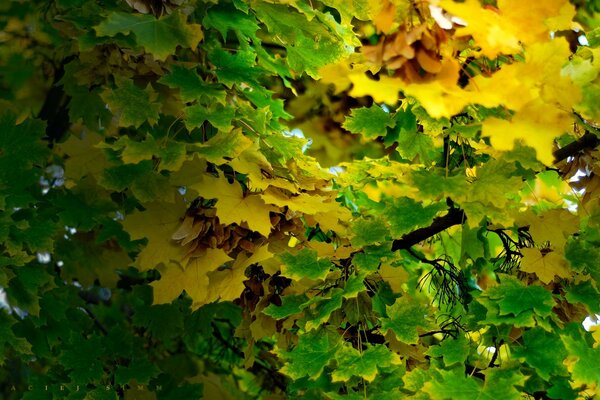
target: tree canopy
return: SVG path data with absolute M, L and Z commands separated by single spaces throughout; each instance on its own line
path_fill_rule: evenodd
M 600 395 L 600 330 L 581 325 L 600 312 L 600 19 L 598 1 L 446 0 L 61 0 L 41 1 L 11 0 L 0 3 L 0 294 L 0 397 L 7 399 L 399 399 L 583 399 Z

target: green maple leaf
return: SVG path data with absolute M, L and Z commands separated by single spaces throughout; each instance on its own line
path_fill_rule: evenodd
M 377 270 L 383 261 L 395 258 L 394 257 L 394 253 L 391 252 L 391 247 L 386 245 L 380 246 L 370 246 L 364 249 L 364 251 L 359 253 L 355 254 L 353 258 L 353 264 L 358 268 L 363 271 L 368 272 L 373 272 Z
M 235 116 L 235 110 L 233 107 L 225 106 L 218 104 L 214 104 L 207 106 L 197 104 L 184 108 L 185 119 L 184 122 L 187 129 L 191 131 L 193 129 L 201 126 L 205 121 L 209 121 L 213 126 L 221 130 L 228 131 L 232 129 L 231 121 Z
M 335 288 L 332 292 L 331 296 L 326 298 L 318 297 L 313 298 L 308 304 L 315 302 L 316 306 L 308 316 L 305 328 L 308 331 L 318 328 L 322 324 L 328 321 L 333 312 L 341 308 L 344 292 L 342 289 Z
M 20 354 L 31 354 L 31 344 L 24 338 L 16 336 L 12 328 L 15 322 L 3 309 L 0 313 L 0 354 L 4 355 L 7 346 L 11 347 Z M 5 362 L 5 358 L 0 355 L 0 366 L 3 366 Z
M 592 386 L 600 384 L 600 370 L 598 367 L 598 361 L 600 358 L 600 348 L 592 346 L 594 342 L 589 332 L 585 332 L 580 324 L 576 323 L 571 323 L 565 329 L 565 333 L 560 335 L 566 349 L 568 356 L 567 360 L 570 364 L 569 369 L 572 375 L 573 380 Z
M 418 328 L 428 329 L 433 325 L 428 319 L 428 315 L 432 313 L 428 306 L 422 304 L 418 301 L 405 296 L 400 298 L 391 306 L 387 306 L 387 311 L 388 317 L 382 319 L 382 330 L 386 332 L 391 330 L 394 333 L 398 340 L 408 344 L 416 344 L 419 339 Z
M 345 346 L 336 353 L 337 368 L 332 372 L 332 381 L 348 381 L 354 376 L 360 377 L 371 383 L 376 377 L 378 373 L 378 368 L 384 368 L 400 364 L 401 360 L 399 356 L 391 351 L 385 345 L 375 345 L 361 352 L 349 346 Z
M 519 367 L 516 368 L 489 368 L 484 371 L 485 379 L 483 388 L 478 398 L 483 399 L 496 400 L 494 399 L 513 400 L 521 400 L 523 397 L 521 390 L 514 386 L 518 386 L 522 387 L 525 383 L 527 377 L 521 373 Z
M 317 18 L 305 16 L 291 9 L 287 5 L 271 4 L 262 1 L 255 8 L 257 16 L 267 27 L 271 35 L 279 39 L 280 43 L 286 47 L 288 63 L 291 69 L 299 73 L 305 73 L 314 78 L 320 78 L 318 71 L 320 67 L 336 62 L 352 52 L 353 46 L 358 45 L 355 36 L 350 28 L 346 28 L 338 24 L 331 15 L 323 14 L 311 9 L 310 13 L 317 16 Z
M 146 121 L 151 125 L 155 124 L 158 120 L 159 116 L 160 104 L 153 101 L 156 95 L 149 84 L 145 89 L 138 88 L 130 79 L 121 79 L 117 81 L 117 88 L 105 90 L 101 96 L 108 105 L 113 114 L 119 115 L 119 126 L 124 127 L 134 126 L 136 128 Z
M 210 102 L 215 100 L 220 103 L 225 104 L 226 92 L 222 85 L 209 83 L 205 82 L 198 74 L 195 69 L 190 69 L 177 65 L 173 65 L 170 72 L 157 81 L 172 88 L 179 89 L 181 98 L 184 102 L 199 101 L 210 104 Z
M 132 31 L 135 35 L 136 42 L 159 60 L 165 60 L 169 55 L 173 54 L 178 46 L 186 48 L 195 48 L 203 37 L 201 26 L 197 24 L 187 24 L 185 14 L 178 12 L 174 12 L 158 19 L 149 14 L 140 14 L 117 12 L 111 12 L 104 21 L 94 28 L 98 36 L 114 36 L 119 33 L 128 34 Z
M 447 338 L 446 340 L 442 341 L 440 345 L 430 347 L 426 353 L 427 354 L 433 357 L 443 357 L 444 365 L 448 367 L 456 363 L 463 363 L 467 358 L 470 352 L 471 346 L 469 341 L 463 335 L 459 335 L 456 339 Z
M 266 315 L 270 316 L 275 319 L 281 319 L 286 318 L 292 315 L 300 313 L 304 307 L 303 306 L 308 300 L 307 296 L 303 294 L 299 295 L 288 295 L 282 297 L 282 303 L 280 307 L 274 304 L 271 304 L 262 311 Z
M 412 199 L 405 197 L 401 197 L 393 200 L 386 208 L 384 214 L 390 225 L 390 232 L 395 238 L 399 238 L 403 235 L 417 228 L 430 225 L 434 217 L 441 211 L 447 209 L 446 203 L 437 203 L 425 206 Z
M 562 362 L 567 355 L 565 348 L 559 337 L 555 334 L 547 332 L 539 327 L 525 331 L 523 335 L 523 346 L 514 347 L 512 354 L 516 357 L 524 359 L 527 364 L 535 369 L 539 376 L 545 380 L 550 381 L 551 376 L 560 375 L 566 375 L 566 369 Z
M 173 191 L 166 177 L 154 171 L 152 160 L 145 160 L 135 164 L 127 164 L 105 169 L 98 182 L 101 186 L 109 190 L 116 191 L 123 191 L 128 189 L 140 200 L 146 202 L 161 199 L 169 201 L 173 201 Z
M 221 48 L 215 48 L 209 54 L 209 58 L 216 68 L 216 73 L 219 81 L 229 88 L 236 84 L 244 83 L 251 86 L 258 86 L 258 78 L 263 74 L 262 69 L 256 66 L 256 54 L 251 50 L 241 50 L 232 55 Z
M 100 336 L 92 336 L 88 338 L 84 338 L 80 333 L 73 332 L 71 339 L 66 345 L 60 346 L 64 349 L 59 357 L 61 364 L 69 373 L 72 382 L 95 382 L 100 380 L 103 375 L 103 362 L 99 360 L 105 356 L 105 350 Z
M 160 372 L 156 365 L 151 362 L 145 355 L 141 356 L 132 358 L 127 366 L 118 365 L 115 371 L 115 384 L 122 385 L 129 384 L 130 380 L 134 380 L 140 384 L 148 384 L 151 378 L 155 377 Z
M 10 207 L 22 206 L 23 201 L 27 202 L 32 196 L 24 190 L 29 186 L 36 184 L 40 175 L 40 171 L 33 168 L 35 166 L 43 166 L 49 154 L 49 149 L 41 140 L 45 132 L 45 125 L 42 121 L 28 119 L 17 126 L 15 116 L 3 113 L 0 117 L 0 188 L 2 192 L 0 196 L 0 206 L 3 206 L 3 197 L 13 197 L 15 202 L 20 204 L 5 204 Z
M 144 160 L 151 160 L 155 157 L 160 158 L 159 170 L 166 170 L 175 171 L 180 169 L 186 157 L 186 148 L 185 144 L 173 141 L 169 141 L 160 143 L 156 141 L 152 135 L 147 135 L 145 141 L 135 141 L 126 136 L 121 137 L 112 145 L 106 145 L 106 147 L 111 147 L 116 150 L 121 150 L 121 158 L 124 163 L 131 164 L 136 164 Z
M 352 245 L 359 247 L 372 244 L 380 244 L 386 241 L 386 239 L 389 233 L 389 229 L 381 219 L 377 218 L 378 219 L 358 219 L 353 225 L 353 230 L 355 235 L 352 239 Z
M 547 317 L 552 313 L 552 309 L 555 303 L 550 292 L 541 286 L 535 285 L 527 286 L 515 278 L 510 276 L 506 276 L 500 285 L 493 287 L 488 290 L 489 297 L 493 300 L 498 300 L 500 315 L 512 314 L 518 316 L 521 312 L 533 310 L 538 316 Z
M 449 371 L 443 370 L 437 370 L 432 380 L 425 383 L 422 390 L 430 395 L 432 399 L 445 400 L 445 399 L 454 400 L 470 400 L 479 398 L 482 386 L 480 381 L 467 376 L 462 368 L 458 368 Z
M 374 7 L 374 3 L 370 0 L 324 0 L 323 3 L 330 7 L 335 9 L 339 12 L 342 19 L 345 23 L 350 23 L 354 17 L 360 20 L 365 21 L 372 19 L 379 10 L 377 6 Z
M 282 270 L 282 274 L 290 278 L 299 280 L 303 278 L 316 279 L 324 279 L 329 272 L 332 265 L 330 261 L 326 259 L 318 259 L 316 250 L 306 249 L 303 249 L 295 255 L 288 253 L 281 255 L 280 258 L 284 264 Z
M 316 378 L 321 374 L 323 370 L 333 359 L 340 346 L 339 342 L 339 338 L 337 334 L 333 334 L 324 329 L 321 329 L 300 335 L 298 344 L 292 351 L 283 353 L 284 358 L 288 361 L 280 371 L 295 380 L 307 376 L 312 379 Z
M 158 304 L 160 305 L 144 306 L 140 307 L 135 311 L 132 322 L 136 326 L 141 326 L 147 328 L 151 335 L 158 340 L 169 343 L 179 337 L 184 327 L 184 319 L 182 314 L 178 309 L 176 305 L 170 304 Z
M 255 42 L 260 42 L 256 35 L 256 31 L 260 29 L 256 20 L 251 14 L 241 12 L 229 5 L 219 4 L 209 9 L 206 16 L 203 20 L 203 24 L 205 28 L 213 28 L 218 30 L 225 42 L 228 31 L 233 31 L 237 37 L 240 43 L 247 43 L 251 40 Z
M 406 159 L 412 161 L 419 155 L 418 162 L 425 163 L 431 162 L 436 158 L 438 153 L 435 147 L 431 136 L 418 131 L 416 115 L 412 111 L 412 106 L 408 105 L 399 109 L 396 113 L 395 117 L 396 125 L 388 134 L 385 138 L 384 142 L 386 146 L 391 146 L 395 141 L 398 144 L 396 149 L 401 156 Z
M 585 281 L 585 282 L 571 286 L 567 289 L 566 298 L 571 304 L 580 303 L 586 305 L 590 314 L 599 313 L 600 311 L 600 294 L 591 281 Z
M 489 369 L 485 371 L 486 379 L 484 383 L 478 379 L 466 375 L 463 368 L 457 368 L 452 370 L 438 370 L 434 371 L 430 380 L 424 383 L 422 390 L 431 396 L 432 399 L 447 400 L 458 400 L 487 399 L 491 400 L 500 399 L 504 399 L 517 400 L 522 398 L 521 393 L 515 389 L 515 385 L 522 386 L 526 379 L 518 370 L 498 369 L 500 368 Z
M 388 127 L 394 127 L 396 122 L 392 115 L 388 112 L 384 111 L 380 106 L 374 104 L 370 107 L 355 108 L 351 110 L 351 115 L 347 117 L 342 126 L 344 128 L 353 133 L 361 134 L 367 138 L 376 138 L 379 136 L 386 136 Z
M 235 129 L 234 131 L 228 132 L 219 131 L 215 136 L 201 145 L 192 145 L 188 146 L 188 149 L 196 153 L 210 162 L 217 164 L 221 164 L 227 162 L 227 160 L 235 158 L 247 149 L 253 145 L 252 140 L 245 136 L 240 129 Z

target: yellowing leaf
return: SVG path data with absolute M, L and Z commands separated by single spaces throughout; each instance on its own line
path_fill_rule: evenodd
M 152 54 L 159 60 L 164 60 L 180 46 L 194 49 L 203 38 L 202 27 L 198 24 L 186 24 L 187 15 L 180 12 L 173 12 L 159 19 L 151 15 L 135 13 L 111 12 L 103 22 L 94 28 L 98 36 L 114 36 L 119 33 L 128 34 L 133 31 L 137 43 L 144 47 L 146 51 Z
M 570 272 L 563 254 L 554 251 L 544 252 L 534 248 L 525 248 L 521 250 L 523 257 L 520 268 L 520 270 L 530 273 L 535 273 L 542 283 L 549 283 L 557 276 L 562 278 L 566 278 L 570 277 Z
M 259 248 L 249 257 L 243 253 L 239 255 L 230 268 L 213 271 L 208 273 L 209 283 L 208 290 L 205 298 L 199 302 L 199 305 L 210 303 L 217 300 L 230 301 L 240 296 L 244 288 L 243 282 L 246 278 L 245 273 L 247 267 L 253 264 L 262 262 L 273 257 L 265 245 Z
M 341 208 L 340 203 L 335 201 L 335 194 L 332 192 L 330 197 L 321 196 L 305 193 L 300 193 L 295 195 L 289 196 L 282 191 L 275 188 L 269 188 L 260 195 L 266 204 L 273 204 L 282 207 L 286 206 L 293 211 L 297 211 L 309 214 L 323 213 L 332 211 L 336 211 Z
M 379 274 L 383 280 L 389 284 L 391 289 L 396 293 L 402 293 L 402 285 L 407 282 L 408 282 L 409 276 L 408 272 L 404 268 L 400 267 L 393 267 L 388 264 L 383 264 L 379 270 Z
M 277 208 L 266 204 L 259 195 L 255 194 L 244 195 L 241 186 L 235 181 L 232 185 L 224 178 L 217 178 L 206 176 L 205 175 L 201 183 L 189 186 L 198 192 L 200 196 L 209 199 L 219 199 L 216 205 L 217 211 L 217 215 L 222 223 L 227 225 L 235 223 L 240 225 L 247 222 L 249 228 L 262 234 L 263 236 L 268 237 L 271 231 L 270 212 L 279 210 Z
M 579 229 L 579 221 L 577 216 L 565 209 L 554 209 L 546 212 L 539 216 L 532 214 L 525 215 L 519 219 L 519 224 L 523 226 L 529 225 L 529 230 L 535 243 L 542 244 L 548 241 L 553 248 L 557 250 L 562 250 L 569 236 L 574 233 Z
M 423 83 L 413 83 L 404 87 L 404 93 L 417 99 L 427 111 L 432 118 L 449 117 L 460 112 L 465 106 L 473 101 L 469 93 L 459 88 L 457 85 L 460 67 L 456 61 L 448 59 L 443 62 L 441 70 L 434 81 Z
M 162 264 L 158 269 L 161 274 L 160 280 L 150 283 L 154 290 L 154 304 L 170 303 L 180 295 L 183 290 L 193 299 L 192 309 L 198 308 L 206 297 L 208 292 L 209 280 L 207 273 L 215 270 L 224 264 L 232 260 L 222 249 L 205 249 L 187 264 L 187 268 L 177 263 Z
M 372 80 L 365 74 L 361 72 L 359 73 L 353 73 L 348 76 L 353 85 L 350 95 L 354 97 L 371 96 L 375 102 L 393 105 L 397 103 L 399 99 L 399 91 L 406 86 L 400 78 L 393 78 L 382 75 L 378 81 Z
M 119 117 L 119 127 L 126 127 L 133 126 L 137 128 L 146 121 L 153 126 L 158 120 L 159 116 L 160 104 L 155 102 L 157 94 L 148 83 L 144 90 L 136 86 L 132 80 L 126 79 L 118 79 L 116 89 L 108 89 L 101 94 L 102 99 L 107 103 L 112 113 Z
M 174 203 L 161 202 L 145 203 L 146 210 L 142 212 L 137 211 L 130 215 L 128 215 L 122 223 L 125 229 L 130 235 L 132 239 L 140 239 L 144 238 L 148 239 L 148 243 L 144 249 L 138 254 L 136 261 L 141 270 L 146 270 L 154 268 L 162 263 L 169 265 L 171 261 L 179 262 L 182 256 L 181 248 L 171 240 L 171 236 L 176 230 L 180 223 L 180 219 L 185 213 L 186 207 L 182 200 Z
M 193 150 L 208 161 L 217 164 L 222 164 L 228 161 L 224 158 L 235 158 L 246 149 L 252 145 L 252 140 L 243 135 L 240 129 L 236 129 L 230 132 L 219 131 L 214 137 L 202 144 L 193 147 Z
M 86 132 L 79 137 L 75 135 L 71 135 L 67 141 L 58 145 L 61 151 L 69 155 L 65 162 L 65 177 L 71 181 L 77 181 L 86 175 L 97 176 L 109 165 L 101 149 L 94 147 L 103 140 L 101 136 L 91 132 Z M 72 182 L 67 182 L 68 186 Z
M 440 4 L 445 10 L 465 21 L 467 25 L 456 30 L 456 35 L 461 36 L 471 35 L 477 44 L 481 46 L 481 53 L 486 56 L 493 59 L 500 53 L 509 54 L 513 54 L 519 52 L 521 47 L 519 41 L 518 32 L 525 29 L 519 29 L 500 13 L 489 8 L 482 8 L 481 3 L 477 0 L 468 0 L 463 3 L 455 2 L 451 0 L 444 0 Z M 532 17 L 527 13 L 528 18 Z
M 498 6 L 504 18 L 517 28 L 519 40 L 526 44 L 550 40 L 550 31 L 569 30 L 577 27 L 572 21 L 575 16 L 575 7 L 566 0 L 531 1 L 509 0 L 498 0 Z M 527 27 L 525 30 L 520 27 Z

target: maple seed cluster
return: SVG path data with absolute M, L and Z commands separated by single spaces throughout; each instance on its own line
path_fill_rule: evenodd
M 434 78 L 442 69 L 441 57 L 439 53 L 440 45 L 448 40 L 446 32 L 437 25 L 430 28 L 425 24 L 409 28 L 405 26 L 393 34 L 381 37 L 378 44 L 363 46 L 362 50 L 369 63 L 379 68 L 384 67 L 389 70 L 394 71 L 394 75 L 403 79 L 407 82 L 422 82 Z
M 191 208 L 187 212 L 177 231 L 170 238 L 185 247 L 185 258 L 192 257 L 208 248 L 214 249 L 218 248 L 230 255 L 236 255 L 242 250 L 252 253 L 263 236 L 257 232 L 234 223 L 229 225 L 221 224 L 216 214 L 218 209 L 212 207 L 199 206 Z M 282 239 L 289 234 L 300 235 L 304 233 L 304 227 L 302 220 L 289 210 L 285 213 L 271 213 L 270 218 L 273 229 L 272 237 Z

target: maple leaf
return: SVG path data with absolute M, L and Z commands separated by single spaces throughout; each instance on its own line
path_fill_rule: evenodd
M 119 116 L 119 126 L 126 127 L 130 126 L 139 127 L 142 123 L 147 122 L 152 125 L 156 123 L 159 117 L 160 104 L 155 102 L 156 94 L 149 84 L 145 89 L 141 89 L 128 79 L 122 79 L 116 83 L 118 88 L 104 91 L 101 95 L 109 106 L 112 113 Z
M 525 248 L 520 250 L 523 255 L 521 263 L 520 270 L 529 273 L 535 273 L 542 283 L 550 283 L 556 275 L 561 278 L 568 278 L 571 274 L 563 254 L 562 253 L 549 250 L 543 251 L 533 248 Z
M 289 362 L 279 371 L 294 379 L 298 379 L 307 376 L 312 379 L 317 378 L 321 373 L 326 365 L 331 362 L 340 345 L 336 338 L 325 330 L 321 329 L 310 332 L 301 336 L 297 346 L 289 352 L 282 352 L 282 354 Z
M 306 248 L 294 255 L 290 253 L 282 254 L 280 257 L 283 263 L 282 272 L 285 276 L 299 280 L 304 278 L 315 279 L 324 279 L 329 272 L 331 267 L 331 262 L 325 259 L 317 259 L 317 251 Z
M 578 324 L 573 323 L 567 326 L 566 332 L 560 336 L 567 352 L 568 356 L 566 361 L 568 370 L 572 375 L 572 380 L 577 384 L 596 385 L 600 383 L 600 371 L 595 367 L 597 360 L 600 356 L 600 348 L 596 347 L 592 347 L 589 343 L 589 332 L 583 332 L 582 327 Z
M 282 297 L 282 304 L 278 306 L 274 304 L 271 304 L 261 311 L 265 314 L 272 317 L 275 319 L 282 319 L 300 313 L 308 301 L 308 297 L 303 294 L 298 295 L 288 295 Z
M 136 261 L 142 271 L 154 268 L 162 263 L 168 266 L 172 261 L 179 262 L 183 255 L 180 247 L 171 241 L 171 236 L 177 229 L 180 223 L 180 217 L 185 214 L 186 207 L 182 200 L 174 203 L 158 202 L 149 203 L 145 204 L 146 210 L 142 212 L 137 211 L 130 215 L 128 215 L 122 223 L 125 229 L 130 235 L 132 239 L 147 239 L 148 243 L 140 252 L 137 257 Z
M 345 346 L 336 352 L 336 360 L 338 363 L 338 367 L 332 374 L 332 381 L 349 381 L 351 377 L 356 376 L 360 377 L 371 383 L 376 377 L 378 373 L 378 368 L 384 368 L 400 364 L 401 360 L 399 356 L 389 350 L 386 346 L 379 345 L 370 347 L 364 351 L 361 352 L 349 346 Z
M 475 0 L 468 0 L 463 3 L 459 3 L 448 0 L 440 2 L 440 6 L 455 16 L 466 22 L 466 26 L 459 26 L 457 30 L 457 35 L 461 36 L 466 35 L 471 35 L 479 46 L 481 46 L 481 53 L 486 56 L 492 59 L 496 58 L 500 53 L 507 54 L 512 54 L 517 53 L 521 50 L 521 46 L 518 35 L 521 30 L 502 14 L 490 8 L 483 8 L 479 2 Z
M 535 368 L 540 377 L 549 381 L 552 376 L 563 375 L 567 372 L 563 362 L 567 355 L 567 352 L 560 338 L 540 328 L 535 328 L 526 331 L 523 335 L 524 346 L 515 347 L 512 352 L 513 356 L 524 359 L 529 366 Z
M 200 100 L 204 102 L 209 102 L 213 99 L 222 104 L 225 104 L 226 93 L 222 85 L 208 83 L 203 80 L 194 69 L 188 69 L 179 65 L 172 65 L 170 73 L 166 74 L 157 81 L 172 88 L 179 89 L 181 99 L 185 102 Z
M 399 341 L 409 344 L 416 344 L 419 339 L 418 328 L 427 329 L 433 325 L 427 319 L 430 312 L 429 307 L 423 305 L 416 301 L 405 296 L 397 299 L 393 305 L 387 307 L 387 311 L 388 317 L 382 319 L 382 325 L 381 329 L 386 332 L 391 330 Z
M 160 280 L 154 282 L 150 285 L 154 288 L 154 297 L 153 304 L 161 304 L 170 303 L 180 295 L 183 290 L 192 298 L 192 309 L 196 309 L 203 304 L 208 292 L 209 282 L 208 273 L 217 269 L 233 259 L 220 249 L 210 249 L 210 248 L 194 254 L 196 255 L 184 266 L 179 263 L 165 263 L 157 268 L 161 274 Z
M 106 19 L 94 28 L 98 36 L 114 36 L 119 33 L 128 34 L 132 31 L 135 35 L 136 41 L 159 60 L 165 60 L 169 55 L 173 54 L 178 46 L 194 49 L 203 38 L 203 33 L 199 24 L 187 24 L 185 15 L 179 12 L 175 12 L 158 19 L 150 15 L 115 12 L 111 12 Z
M 437 399 L 470 400 L 479 397 L 482 387 L 481 382 L 465 374 L 463 368 L 457 368 L 447 371 L 437 369 L 435 378 L 423 384 L 423 391 L 427 393 L 433 398 Z
M 449 338 L 441 342 L 440 346 L 434 346 L 430 347 L 426 354 L 427 354 L 433 357 L 443 357 L 444 366 L 449 367 L 457 363 L 463 363 L 468 356 L 471 348 L 470 342 L 466 339 L 464 335 L 460 335 L 455 339 L 451 339 Z
M 578 230 L 577 222 L 578 222 L 577 216 L 566 209 L 559 208 L 550 210 L 538 215 L 530 213 L 525 215 L 519 219 L 519 222 L 529 226 L 529 230 L 534 241 L 541 244 L 550 242 L 551 247 L 559 251 L 563 248 L 569 236 Z
M 346 129 L 354 133 L 358 133 L 362 134 L 367 138 L 375 138 L 379 136 L 385 136 L 387 133 L 387 127 L 391 128 L 395 126 L 395 121 L 390 113 L 376 105 L 369 107 L 364 107 L 351 110 L 351 115 L 347 118 L 342 126 Z
M 242 253 L 236 259 L 233 263 L 230 268 L 225 268 L 213 271 L 208 273 L 209 281 L 209 285 L 206 296 L 198 305 L 210 303 L 219 299 L 223 301 L 232 300 L 238 298 L 244 289 L 243 281 L 246 279 L 245 272 L 248 267 L 254 264 L 263 262 L 273 257 L 273 254 L 268 250 L 268 246 L 262 246 L 255 250 L 253 254 L 248 257 Z
M 350 73 L 348 77 L 353 86 L 349 94 L 354 97 L 371 96 L 375 102 L 393 105 L 397 103 L 399 99 L 399 92 L 406 86 L 402 80 L 398 78 L 392 78 L 384 75 L 379 77 L 378 81 L 370 79 L 365 73 Z
M 235 115 L 235 110 L 230 107 L 225 107 L 219 104 L 212 105 L 208 107 L 198 104 L 184 108 L 185 120 L 185 124 L 188 130 L 203 126 L 205 121 L 209 121 L 214 127 L 226 132 L 232 129 L 231 121 Z
M 249 228 L 262 234 L 263 236 L 268 237 L 272 228 L 269 212 L 278 210 L 277 208 L 266 204 L 259 195 L 255 194 L 244 195 L 240 185 L 235 181 L 232 185 L 224 178 L 216 178 L 205 175 L 200 183 L 188 186 L 195 190 L 203 197 L 209 199 L 218 199 L 216 206 L 218 215 L 220 222 L 227 225 L 235 223 L 240 225 L 246 223 Z

